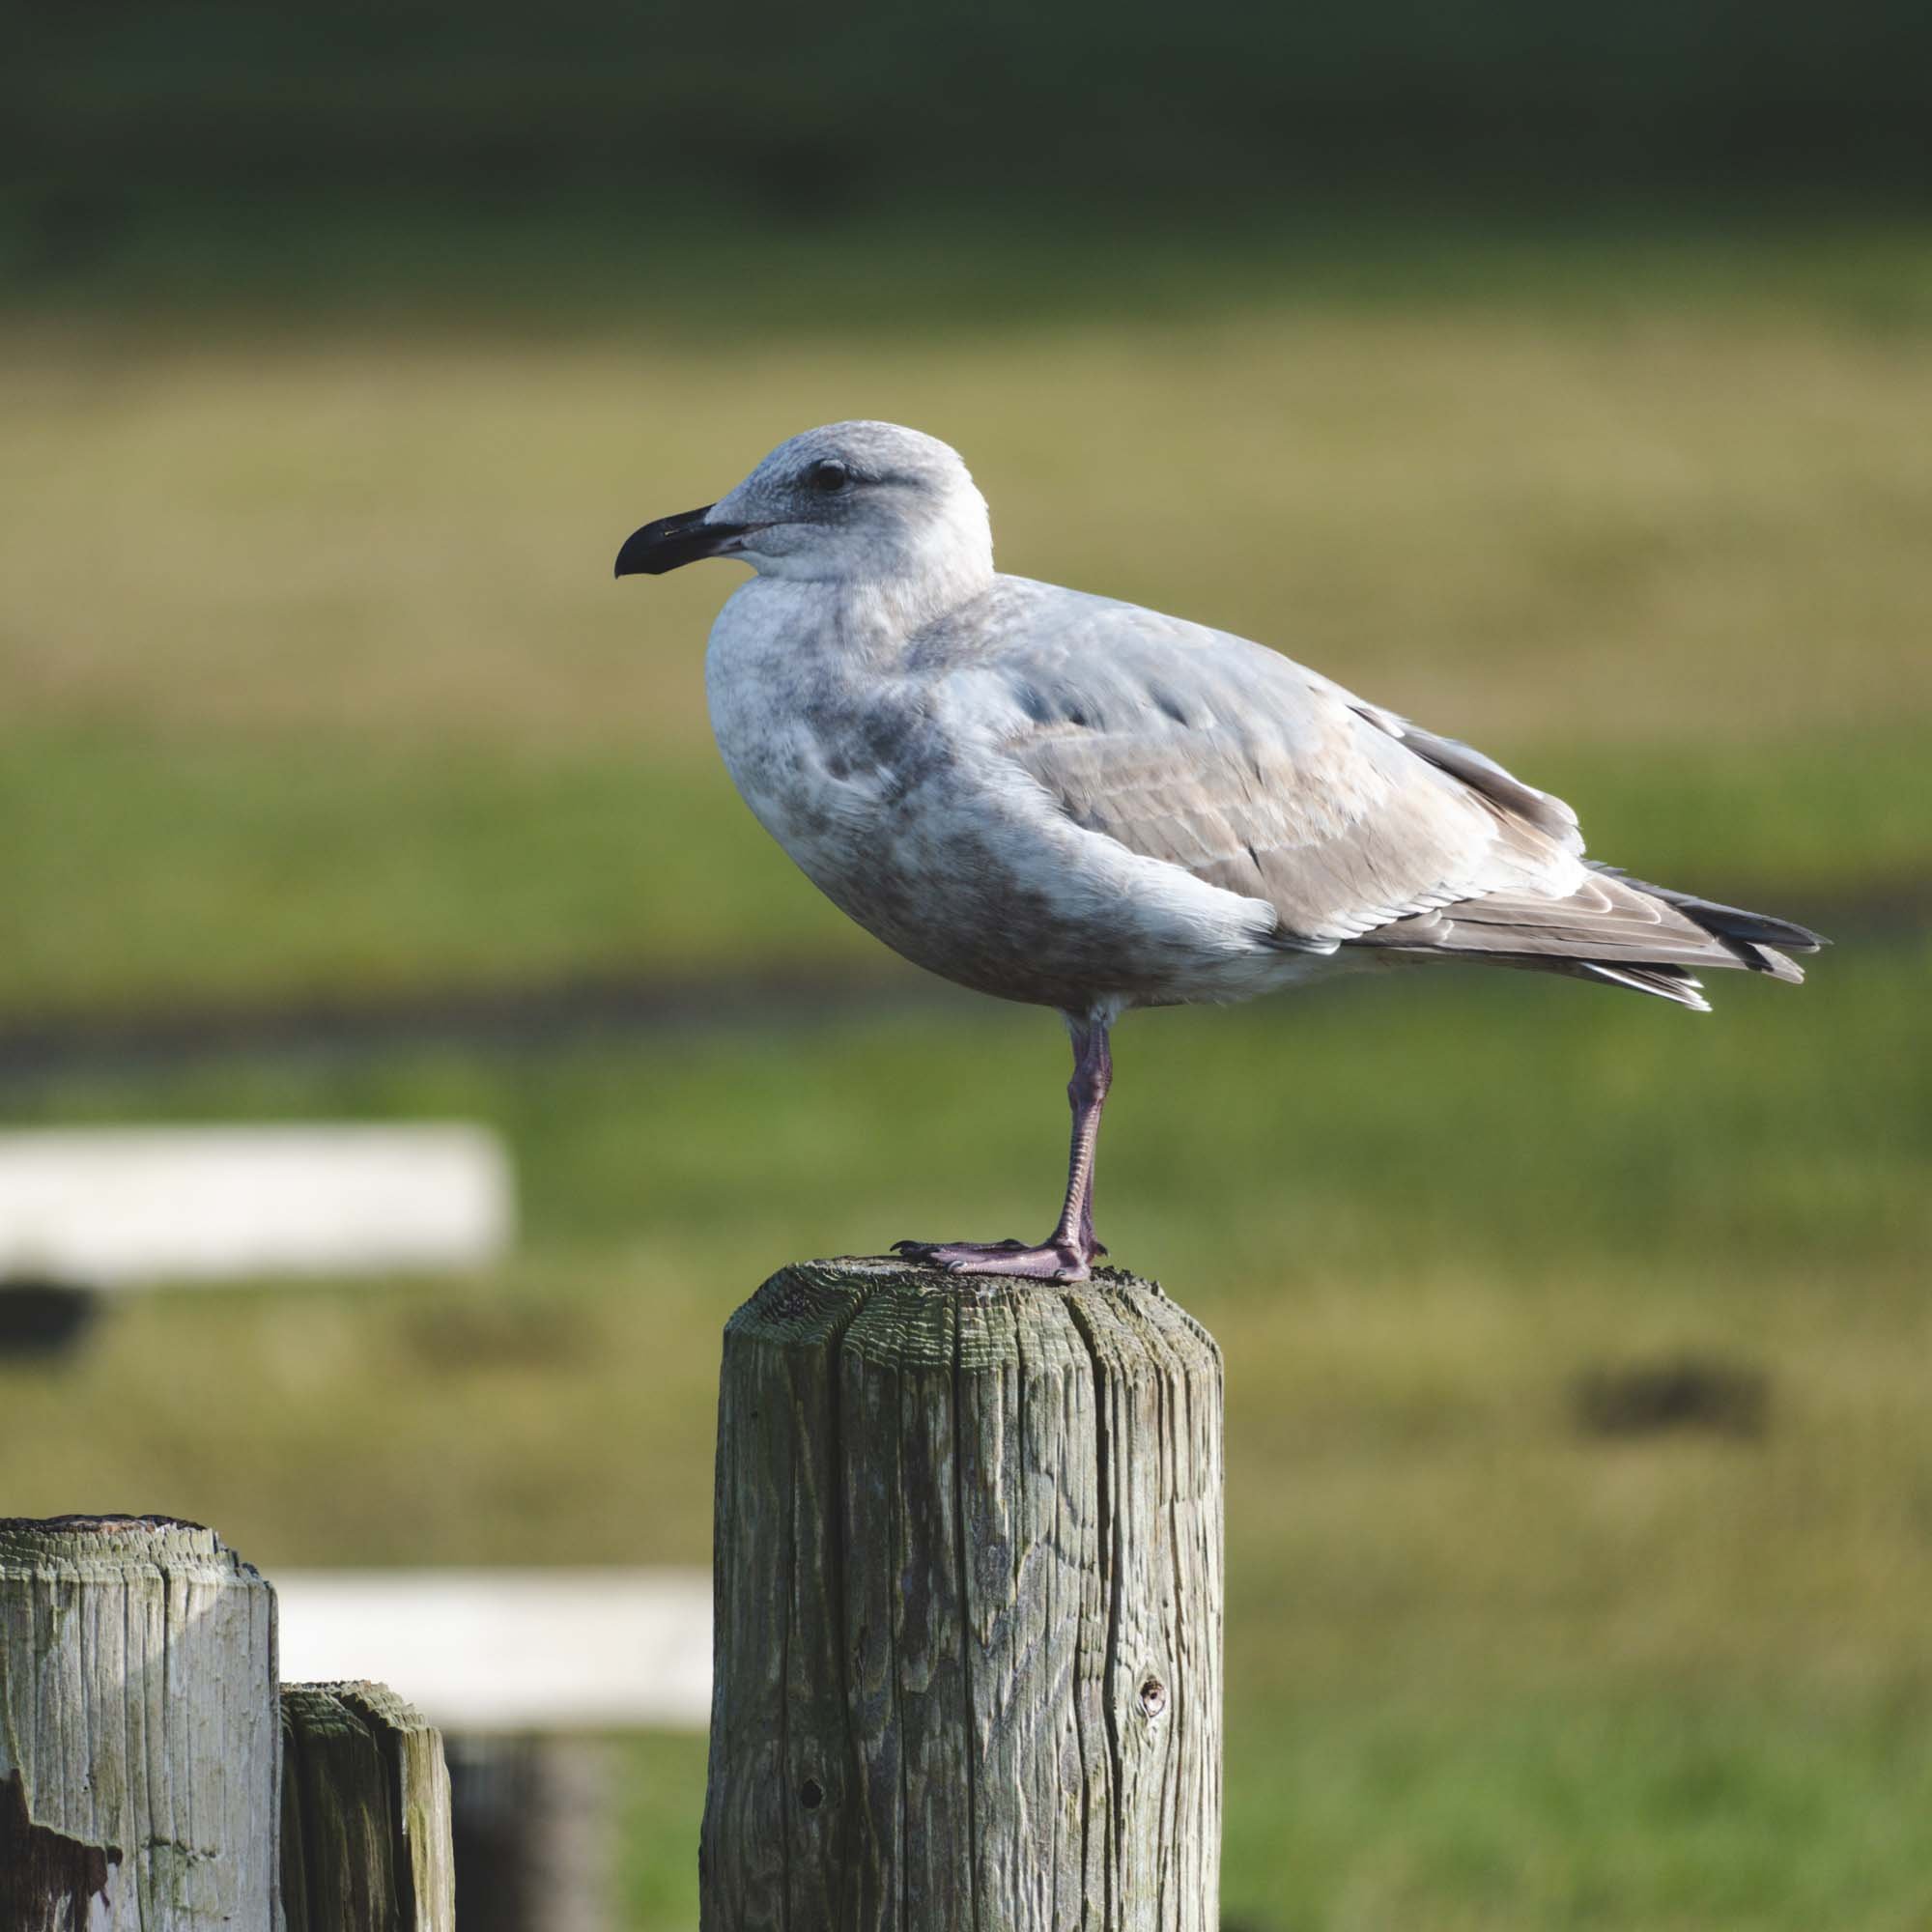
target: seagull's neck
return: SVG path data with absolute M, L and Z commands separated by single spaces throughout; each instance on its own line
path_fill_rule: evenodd
M 869 569 L 854 570 L 840 584 L 850 614 L 903 639 L 941 619 L 990 586 L 994 577 L 990 532 L 982 501 L 974 494 L 955 500 L 942 516 L 911 532 Z
M 751 597 L 767 626 L 789 633 L 800 648 L 814 648 L 878 671 L 894 668 L 914 637 L 985 592 L 995 581 L 989 558 L 976 559 L 948 558 L 939 566 L 826 578 L 758 577 L 738 594 Z
M 901 643 L 920 631 L 940 620 L 989 587 L 994 577 L 989 562 L 983 570 L 956 567 L 845 581 L 836 586 L 839 612 L 855 633 L 866 633 Z
M 736 634 L 744 624 L 781 649 L 809 657 L 838 675 L 889 676 L 903 665 L 914 638 L 987 592 L 995 582 L 990 531 L 982 501 L 973 493 L 923 524 L 904 526 L 873 544 L 784 553 L 753 559 L 759 574 L 731 599 L 738 619 L 726 628 Z

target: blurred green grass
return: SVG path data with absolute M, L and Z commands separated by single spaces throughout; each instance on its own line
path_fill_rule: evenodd
M 1911 225 L 1481 242 L 1436 237 L 1022 248 L 903 234 L 788 236 L 759 270 L 743 237 L 571 282 L 589 251 L 568 232 L 474 259 L 476 309 L 401 291 L 418 228 L 285 237 L 287 277 L 242 286 L 190 238 L 0 318 L 1 462 L 0 1017 L 11 1024 L 326 997 L 331 1004 L 603 974 L 903 973 L 813 895 L 728 793 L 701 715 L 701 643 L 728 570 L 613 586 L 610 558 L 634 524 L 722 491 L 781 434 L 845 413 L 896 415 L 958 441 L 990 496 L 1006 567 L 1143 600 L 1258 636 L 1571 797 L 1598 853 L 1645 876 L 1852 928 L 1800 992 L 1714 976 L 1714 1019 L 1573 984 L 1446 970 L 1125 1026 L 1101 1173 L 1100 1224 L 1122 1263 L 1161 1276 L 1221 1337 L 1230 1373 L 1228 1914 L 1252 1928 L 1907 1927 L 1932 1914 L 1918 1845 L 1932 1769 L 1932 1426 L 1924 1401 L 1932 1096 L 1922 1011 L 1932 575 L 1932 245 Z M 182 1291 L 132 1300 L 70 1362 L 0 1365 L 0 1451 L 10 1511 L 163 1508 L 213 1522 L 259 1564 L 703 1561 L 719 1326 L 779 1262 L 920 1236 L 1040 1232 L 1063 1157 L 1063 1038 L 1049 1015 L 945 1002 L 859 1019 L 590 1037 L 550 1054 L 398 1048 L 11 1079 L 0 1122 L 469 1116 L 510 1137 L 527 1236 L 502 1270 L 473 1282 Z M 1768 1378 L 1764 1435 L 1600 1441 L 1576 1422 L 1580 1376 L 1693 1352 Z M 690 1926 L 702 1744 L 652 1739 L 628 1751 L 626 1881 L 636 1932 Z
M 1480 741 L 1583 806 L 1596 851 L 1718 895 L 1820 886 L 1839 895 L 1932 870 L 1927 814 L 1905 808 L 1931 710 L 1932 442 L 1904 429 L 1932 412 L 1932 313 L 1906 298 L 1932 274 L 1925 234 L 1899 226 L 1815 246 L 1745 231 L 1669 245 L 1490 250 L 1513 266 L 1477 294 L 1442 280 L 1443 242 L 1411 250 L 1406 295 L 1387 251 L 1358 250 L 1358 274 L 1233 267 L 1225 245 L 1154 249 L 1149 275 L 1191 292 L 1185 303 L 988 317 L 1001 283 L 965 257 L 874 239 L 844 302 L 712 272 L 694 288 L 736 287 L 761 330 L 694 327 L 685 294 L 539 327 L 364 316 L 329 328 L 294 313 L 241 332 L 26 309 L 0 326 L 8 450 L 0 480 L 0 676 L 11 698 L 0 782 L 9 832 L 0 1007 L 22 1013 L 485 981 L 576 970 L 692 970 L 772 950 L 855 959 L 859 947 L 765 855 L 719 774 L 702 710 L 702 639 L 737 573 L 723 565 L 650 583 L 610 582 L 615 544 L 640 520 L 724 491 L 780 435 L 847 413 L 895 415 L 955 440 L 990 496 L 1006 567 L 1133 598 L 1260 637 L 1437 728 Z M 862 290 L 907 268 L 920 329 L 868 312 Z M 1900 296 L 1887 317 L 1846 289 Z
M 1102 1173 L 1101 1225 L 1122 1263 L 1161 1276 L 1217 1332 L 1229 1358 L 1229 1915 L 1258 1925 L 1797 1925 L 1902 1926 L 1928 1901 L 1910 1853 L 1932 1768 L 1932 1467 L 1923 1258 L 1931 1241 L 1932 1068 L 1914 1051 L 1927 953 L 1917 944 L 1830 955 L 1804 991 L 1726 980 L 1711 1020 L 1602 990 L 1451 970 L 1383 978 L 1257 1008 L 1145 1016 L 1123 1026 Z M 952 1023 L 901 1015 L 817 1028 L 595 1042 L 562 1055 L 252 1061 L 147 1077 L 66 1076 L 9 1095 L 9 1120 L 470 1116 L 507 1133 L 524 1181 L 527 1238 L 500 1274 L 465 1285 L 185 1291 L 119 1307 L 85 1354 L 63 1366 L 0 1368 L 0 1447 L 13 1509 L 141 1506 L 214 1520 L 258 1563 L 705 1560 L 717 1332 L 729 1306 L 782 1257 L 1045 1225 L 1058 1179 L 1062 1041 L 1049 1016 L 982 1006 Z M 1690 1354 L 1741 1364 L 1769 1378 L 1764 1435 L 1601 1440 L 1578 1427 L 1574 1390 L 1586 1372 Z M 634 1753 L 636 1924 L 689 1924 L 696 1747 L 670 1740 Z

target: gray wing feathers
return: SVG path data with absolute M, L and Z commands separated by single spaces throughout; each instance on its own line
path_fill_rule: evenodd
M 1459 780 L 1501 810 L 1540 832 L 1561 849 L 1579 856 L 1584 848 L 1576 811 L 1562 800 L 1520 781 L 1485 753 L 1462 742 L 1431 733 L 1389 712 L 1356 700 L 1353 707 L 1359 715 L 1405 745 L 1422 759 Z
M 1449 740 L 1441 763 L 1431 762 L 1330 682 L 1256 644 L 1123 606 L 1060 592 L 1051 626 L 1009 629 L 997 660 L 973 668 L 994 673 L 1008 702 L 998 729 L 1003 748 L 1081 827 L 1275 909 L 1274 946 L 1327 952 L 1402 918 L 1492 887 L 1530 890 L 1577 870 L 1575 859 L 1534 825 L 1449 771 Z M 1492 783 L 1516 785 L 1495 767 Z
M 1374 782 L 1375 806 L 1356 816 L 1334 804 L 1350 781 L 1346 747 L 1318 740 L 1293 754 L 1247 732 L 1201 733 L 1187 759 L 1177 758 L 1171 731 L 1154 730 L 1142 740 L 1110 733 L 1037 737 L 1014 753 L 1075 823 L 1230 892 L 1268 902 L 1276 916 L 1275 944 L 1323 952 L 1420 908 L 1459 897 L 1491 835 L 1474 815 L 1440 810 L 1368 773 L 1351 774 L 1358 790 Z
M 1497 954 L 1520 960 L 1553 959 L 1577 961 L 1605 970 L 1637 965 L 1685 969 L 1743 967 L 1795 982 L 1803 980 L 1802 969 L 1774 948 L 1733 936 L 1723 919 L 1732 909 L 1713 906 L 1685 894 L 1656 892 L 1605 868 L 1592 868 L 1574 894 L 1553 900 L 1499 893 L 1398 921 L 1369 936 L 1363 943 L 1402 950 Z M 1817 950 L 1817 937 L 1783 923 L 1737 916 L 1804 951 Z
M 1693 969 L 1742 967 L 1796 981 L 1803 974 L 1777 948 L 1810 952 L 1823 942 L 1801 926 L 1632 880 L 1585 859 L 1575 811 L 1467 745 L 1428 732 L 1260 645 L 1135 608 L 1007 579 L 1006 609 L 987 614 L 988 647 L 965 668 L 993 676 L 1004 702 L 994 706 L 1001 747 L 1083 828 L 1274 909 L 1275 930 L 1256 934 L 1264 945 L 1329 953 L 1346 944 L 1411 954 L 1458 954 L 1598 980 L 1701 1008 Z

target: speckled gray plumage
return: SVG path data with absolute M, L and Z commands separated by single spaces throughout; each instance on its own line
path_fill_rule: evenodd
M 1777 947 L 1809 950 L 1819 942 L 1802 928 L 1631 881 L 1585 861 L 1574 812 L 1464 745 L 1428 733 L 1260 644 L 1138 607 L 994 572 L 984 505 L 960 460 L 942 444 L 887 424 L 838 424 L 784 443 L 710 515 L 749 532 L 724 546 L 759 572 L 729 600 L 713 632 L 706 676 L 717 738 L 735 781 L 759 819 L 814 882 L 859 923 L 917 964 L 997 996 L 1106 1015 L 1130 1006 L 1244 998 L 1323 971 L 1383 959 L 1459 956 L 1600 978 L 1700 1007 L 1693 970 L 1738 967 L 1802 978 Z M 829 453 L 855 471 L 842 502 L 816 502 L 798 479 Z

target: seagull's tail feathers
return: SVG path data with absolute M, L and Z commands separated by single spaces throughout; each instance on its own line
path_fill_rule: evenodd
M 1546 898 L 1522 893 L 1488 894 L 1396 921 L 1351 943 L 1395 949 L 1410 955 L 1463 956 L 1519 968 L 1555 972 L 1649 994 L 1700 1011 L 1709 1010 L 1695 974 L 1702 969 L 1744 969 L 1798 984 L 1804 974 L 1787 952 L 1815 952 L 1828 941 L 1795 923 L 1625 877 L 1614 868 L 1591 863 L 1589 877 L 1566 898 Z
M 1792 922 L 1704 899 L 1679 891 L 1630 878 L 1614 867 L 1588 861 L 1594 871 L 1679 911 L 1738 955 L 1738 962 L 1749 970 L 1764 972 L 1792 984 L 1804 981 L 1804 970 L 1786 955 L 1787 952 L 1817 952 L 1830 942 L 1820 934 Z

